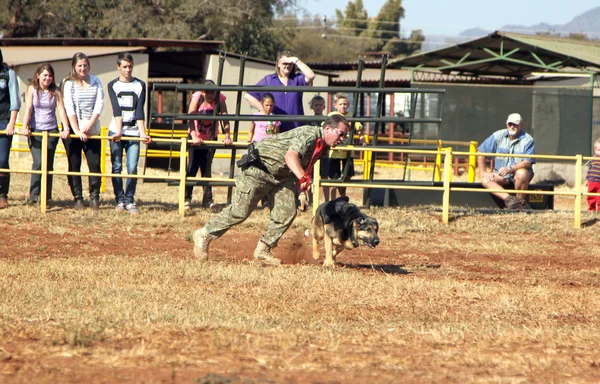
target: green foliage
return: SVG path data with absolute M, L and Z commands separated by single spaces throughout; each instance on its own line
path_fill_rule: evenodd
M 66 0 L 60 2 L 44 0 L 9 0 L 9 4 L 0 11 L 0 30 L 4 37 L 83 37 L 106 38 L 135 38 L 139 37 L 176 39 L 225 40 L 225 48 L 237 52 L 246 52 L 251 55 L 271 60 L 282 47 L 280 41 L 268 30 L 275 15 L 281 14 L 288 8 L 295 5 L 296 0 L 222 0 L 218 2 L 206 0 Z
M 296 30 L 295 36 L 284 41 L 297 55 L 310 62 L 326 62 L 357 61 L 360 55 L 369 52 L 388 52 L 397 56 L 409 55 L 420 49 L 424 37 L 421 30 L 414 31 L 408 40 L 401 39 L 399 31 L 400 27 L 400 19 L 404 17 L 404 9 L 400 0 L 388 0 L 382 8 L 376 18 L 370 19 L 361 0 L 349 3 L 344 11 L 336 9 L 337 26 L 333 27 L 318 17 L 311 18 L 305 17 L 301 20 L 292 15 L 288 15 L 284 20 L 279 20 L 279 24 Z
M 284 50 L 285 46 L 282 41 L 275 36 L 269 29 L 265 28 L 265 22 L 253 18 L 249 18 L 236 29 L 234 33 L 228 34 L 224 48 L 226 51 L 243 53 L 252 57 L 256 57 L 268 60 L 274 60 L 277 52 Z M 290 29 L 289 33 L 294 33 Z
M 6 37 L 40 37 L 153 38 L 205 40 L 224 40 L 223 49 L 231 52 L 248 54 L 249 56 L 272 60 L 280 50 L 289 49 L 309 61 L 355 61 L 361 53 L 371 51 L 387 51 L 396 55 L 409 54 L 419 49 L 418 40 L 411 35 L 410 41 L 401 40 L 399 34 L 399 23 L 404 14 L 401 0 L 388 0 L 374 19 L 369 18 L 362 0 L 350 1 L 344 11 L 336 10 L 337 27 L 319 17 L 298 19 L 294 13 L 284 13 L 294 7 L 297 0 L 222 0 L 217 2 L 205 0 L 65 0 L 60 2 L 45 0 L 9 0 L 8 6 L 0 9 L 0 32 Z
M 345 13 L 343 13 L 338 9 L 336 9 L 336 15 L 338 27 L 341 33 L 354 36 L 360 35 L 362 31 L 366 30 L 369 24 L 368 15 L 367 11 L 364 9 L 362 0 L 357 0 L 356 3 L 350 1 L 346 8 Z

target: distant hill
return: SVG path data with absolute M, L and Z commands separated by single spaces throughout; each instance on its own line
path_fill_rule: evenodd
M 482 37 L 492 32 L 481 28 L 476 27 L 478 28 L 473 28 L 462 31 L 459 35 L 459 37 L 470 37 L 475 38 Z
M 571 33 L 582 33 L 586 34 L 588 38 L 596 39 L 600 39 L 600 7 L 596 7 L 576 17 L 571 21 L 565 24 L 559 25 L 561 24 L 554 25 L 546 23 L 540 23 L 532 26 L 510 25 L 506 25 L 500 28 L 500 30 L 528 34 L 534 34 L 537 32 L 550 32 L 554 34 L 567 35 Z
M 565 24 L 561 24 L 554 25 L 543 22 L 538 24 L 529 26 L 515 25 L 504 25 L 497 30 L 508 32 L 512 32 L 524 34 L 549 33 L 558 35 L 567 36 L 571 33 L 585 33 L 589 39 L 600 39 L 600 7 L 596 7 L 576 17 L 571 21 Z M 454 45 L 488 35 L 494 31 L 491 31 L 476 27 L 464 30 L 458 36 L 454 37 L 439 35 L 427 35 L 422 47 L 423 52 L 440 49 L 445 47 Z

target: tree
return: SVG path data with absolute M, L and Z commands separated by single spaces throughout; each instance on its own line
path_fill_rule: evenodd
M 367 29 L 369 21 L 367 12 L 364 8 L 362 0 L 357 0 L 356 3 L 350 1 L 347 6 L 345 12 L 343 13 L 338 9 L 336 9 L 337 26 L 341 33 L 344 34 L 357 36 Z
M 369 29 L 363 34 L 372 40 L 372 49 L 379 52 L 388 41 L 393 39 L 400 40 L 400 19 L 404 17 L 404 9 L 401 4 L 401 0 L 387 0 L 379 12 L 376 18 L 369 25 Z
M 280 48 L 276 38 L 266 33 L 266 29 L 271 26 L 274 16 L 281 14 L 289 7 L 294 6 L 297 0 L 221 0 L 217 2 L 213 0 L 64 0 L 60 1 L 48 0 L 8 0 L 9 4 L 0 10 L 0 31 L 4 37 L 75 37 L 120 38 L 141 37 L 158 38 L 224 40 L 226 49 L 234 49 L 238 52 L 246 52 L 271 60 Z

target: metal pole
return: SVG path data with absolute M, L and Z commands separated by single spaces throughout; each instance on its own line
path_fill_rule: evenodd
M 313 192 L 313 199 L 312 210 L 313 216 L 316 215 L 316 212 L 319 205 L 320 198 L 320 194 L 321 180 L 320 174 L 321 160 L 315 162 L 313 169 L 313 186 L 312 184 Z
M 348 151 L 346 154 L 346 164 L 343 170 L 342 175 L 342 180 L 347 182 L 352 160 L 352 152 Z M 364 62 L 361 58 L 359 61 L 357 73 L 356 89 L 360 89 L 362 78 L 362 73 L 364 66 Z M 358 91 L 353 92 L 353 107 L 352 118 L 356 117 L 358 102 Z M 353 145 L 356 124 L 353 118 L 350 122 L 350 131 L 349 135 L 351 139 L 350 145 Z M 346 195 L 346 188 L 342 187 L 340 189 L 341 195 Z
M 385 93 L 380 91 L 385 88 L 385 71 L 387 64 L 388 59 L 388 55 L 383 55 L 382 57 L 381 68 L 378 97 L 376 111 L 376 117 L 380 118 L 382 114 L 383 98 Z M 377 146 L 378 142 L 379 129 L 382 123 L 376 121 L 375 125 L 373 137 L 373 145 Z M 369 179 L 372 183 L 374 176 L 375 172 L 374 172 L 376 157 L 376 155 L 371 158 L 369 174 Z M 370 188 L 367 192 L 367 197 L 364 205 L 368 208 L 370 207 L 372 198 L 372 191 Z
M 581 228 L 581 214 L 582 192 L 582 178 L 583 156 L 580 154 L 576 154 L 576 168 L 575 183 L 574 222 L 574 228 Z
M 41 161 L 41 187 L 39 199 L 40 201 L 40 208 L 42 213 L 45 215 L 47 207 L 47 200 L 48 192 L 47 188 L 48 178 L 48 131 L 43 131 L 42 136 Z
M 470 154 L 468 160 L 468 182 L 472 183 L 475 182 L 476 172 L 476 163 L 477 155 L 476 157 L 477 149 L 477 144 L 479 144 L 475 141 L 471 141 L 469 145 L 469 150 Z
M 450 182 L 452 166 L 452 153 L 451 149 L 446 149 L 446 152 L 444 162 L 444 177 L 443 184 L 444 188 L 442 205 L 443 211 L 442 221 L 444 224 L 448 224 L 449 220 L 450 190 Z
M 185 200 L 186 174 L 186 167 L 187 141 L 187 137 L 185 137 L 180 139 L 181 142 L 180 147 L 180 171 L 179 169 L 180 182 L 178 198 L 179 216 L 184 217 L 185 215 L 185 206 L 184 208 Z
M 101 173 L 104 174 L 106 173 L 106 162 L 107 158 L 106 153 L 106 141 L 104 140 L 99 139 L 101 143 L 100 164 Z M 106 192 L 106 177 L 102 176 L 101 181 L 100 192 Z M 101 127 L 101 136 L 108 136 L 108 128 L 104 127 Z
M 388 135 L 390 139 L 390 144 L 394 144 L 395 132 L 395 124 L 390 122 L 389 126 Z M 394 109 L 395 99 L 394 94 L 390 94 L 390 116 L 394 116 Z M 388 155 L 388 160 L 393 162 L 394 158 L 394 153 L 390 152 Z
M 231 155 L 229 171 L 229 177 L 234 179 L 235 169 L 236 153 L 237 149 L 234 147 L 232 150 Z M 245 55 L 240 58 L 240 69 L 238 81 L 238 85 L 243 85 L 244 77 L 246 56 Z M 236 106 L 235 113 L 238 117 L 241 111 L 242 97 L 242 91 L 238 91 L 236 97 Z M 239 127 L 240 122 L 235 120 L 234 124 L 233 139 L 234 143 L 238 141 Z M 231 204 L 232 199 L 233 195 L 233 187 L 228 187 L 227 198 L 227 205 Z

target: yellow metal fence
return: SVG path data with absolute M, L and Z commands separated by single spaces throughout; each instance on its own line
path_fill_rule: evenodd
M 351 146 L 335 148 L 344 151 L 359 151 L 364 153 L 363 158 L 365 169 L 370 168 L 367 166 L 374 152 L 397 153 L 437 156 L 443 164 L 442 180 L 444 184 L 440 187 L 434 186 L 430 187 L 424 186 L 404 185 L 400 183 L 377 183 L 377 181 L 368 184 L 352 182 L 343 183 L 322 181 L 319 176 L 320 162 L 315 163 L 313 197 L 313 201 L 318 202 L 320 197 L 320 186 L 362 188 L 376 188 L 443 191 L 442 204 L 442 222 L 449 223 L 450 195 L 453 191 L 480 193 L 500 192 L 573 196 L 575 200 L 574 205 L 574 227 L 579 228 L 581 224 L 581 204 L 583 196 L 596 196 L 600 195 L 596 193 L 589 193 L 583 190 L 582 175 L 583 161 L 593 159 L 582 155 L 568 156 L 530 155 L 529 157 L 540 159 L 568 161 L 575 161 L 576 168 L 575 186 L 572 191 L 495 190 L 489 189 L 454 187 L 450 184 L 452 176 L 453 156 L 467 156 L 469 160 L 469 181 L 474 182 L 476 154 L 473 150 L 474 144 L 470 143 L 470 152 L 453 152 L 451 148 L 436 151 L 430 150 L 418 150 L 387 148 L 377 148 L 366 146 Z M 107 173 L 103 167 L 101 174 L 80 172 L 48 171 L 47 164 L 48 136 L 59 136 L 45 132 L 33 135 L 42 135 L 42 162 L 40 171 L 26 170 L 0 169 L 0 172 L 11 173 L 41 174 L 42 178 L 41 184 L 40 205 L 41 212 L 46 213 L 47 205 L 47 193 L 46 182 L 48 174 L 57 175 L 74 175 L 130 178 L 156 178 L 151 176 Z M 199 177 L 186 177 L 186 167 L 182 165 L 178 176 L 166 176 L 161 178 L 165 180 L 179 181 L 178 202 L 178 214 L 184 216 L 185 187 L 186 181 L 211 181 L 222 182 L 228 185 L 235 185 L 234 180 L 229 178 Z M 186 136 L 177 139 L 165 138 L 153 138 L 154 141 L 174 143 L 179 145 L 178 153 L 181 164 L 186 164 L 188 143 Z M 478 154 L 489 157 L 501 156 L 506 157 L 523 157 L 518 155 L 487 153 Z M 231 147 L 242 148 L 247 148 L 248 142 L 234 142 Z M 221 145 L 220 141 L 205 141 L 205 145 Z M 109 136 L 93 136 L 93 139 L 109 140 Z M 138 138 L 124 138 L 122 140 L 142 140 Z M 368 171 L 362 176 L 368 178 Z M 316 212 L 316 203 L 312 209 Z

